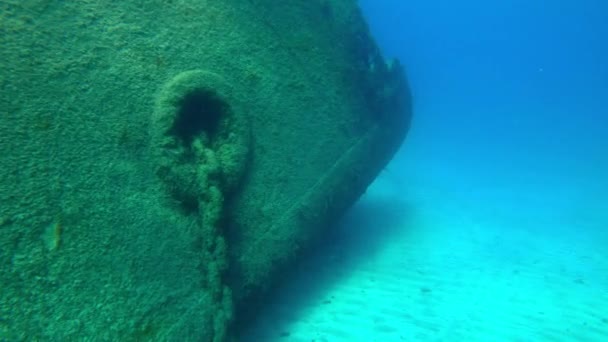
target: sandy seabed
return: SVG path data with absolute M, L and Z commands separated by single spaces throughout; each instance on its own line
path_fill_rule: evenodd
M 528 175 L 504 167 L 491 170 L 474 167 L 474 160 L 461 168 L 431 160 L 401 160 L 390 165 L 327 240 L 320 252 L 299 266 L 243 339 L 247 341 L 306 341 L 310 342 L 373 341 L 608 341 L 608 199 L 605 195 L 608 185 L 599 169 L 595 179 L 587 173 L 538 177 L 538 169 Z

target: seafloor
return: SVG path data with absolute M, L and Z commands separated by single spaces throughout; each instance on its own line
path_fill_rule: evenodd
M 300 266 L 268 310 L 244 335 L 246 341 L 481 341 L 608 341 L 608 198 L 607 164 L 599 145 L 583 154 L 567 153 L 552 156 L 529 150 L 507 156 L 502 153 L 490 159 L 481 149 L 445 140 L 428 138 L 428 131 L 415 125 L 405 148 L 340 224 L 338 231 L 312 260 Z

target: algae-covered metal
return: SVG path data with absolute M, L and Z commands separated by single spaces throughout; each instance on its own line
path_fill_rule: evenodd
M 0 4 L 0 340 L 175 340 L 223 341 L 231 337 L 231 321 L 243 311 L 244 304 L 259 295 L 314 237 L 319 235 L 354 202 L 393 155 L 407 132 L 411 113 L 409 91 L 399 63 L 384 63 L 353 0 L 272 1 L 268 0 L 184 1 L 80 1 L 6 0 Z

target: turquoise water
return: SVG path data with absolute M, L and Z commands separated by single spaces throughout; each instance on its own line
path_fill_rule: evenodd
M 596 0 L 522 1 L 413 1 L 365 0 L 360 2 L 375 36 L 386 56 L 400 58 L 407 67 L 415 100 L 415 117 L 411 133 L 399 154 L 344 219 L 315 258 L 301 265 L 245 338 L 256 341 L 608 341 L 608 119 L 608 2 Z

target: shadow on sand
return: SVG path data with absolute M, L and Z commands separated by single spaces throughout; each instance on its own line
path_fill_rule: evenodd
M 366 195 L 348 211 L 344 218 L 307 252 L 300 259 L 282 278 L 271 291 L 271 295 L 262 304 L 265 308 L 257 308 L 258 315 L 249 325 L 238 327 L 241 332 L 240 341 L 275 341 L 290 340 L 290 327 L 301 319 L 308 309 L 331 303 L 332 299 L 329 294 L 332 288 L 351 275 L 361 263 L 371 259 L 393 238 L 401 234 L 409 227 L 410 206 L 400 198 L 387 195 L 376 195 L 372 196 Z

